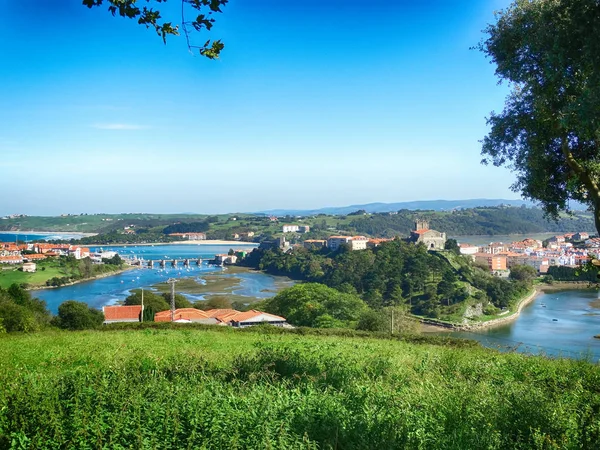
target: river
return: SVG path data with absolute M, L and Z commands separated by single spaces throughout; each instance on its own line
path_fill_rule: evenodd
M 60 304 L 67 300 L 82 301 L 95 308 L 100 308 L 105 305 L 113 304 L 126 298 L 132 289 L 147 288 L 171 278 L 195 278 L 201 283 L 203 276 L 216 274 L 225 278 L 234 277 L 240 281 L 233 288 L 233 294 L 242 297 L 267 298 L 274 295 L 280 289 L 292 284 L 286 277 L 276 277 L 258 272 L 246 272 L 231 274 L 232 269 L 209 266 L 205 260 L 213 258 L 215 254 L 228 252 L 231 246 L 227 245 L 192 245 L 165 245 L 118 247 L 102 247 L 106 251 L 117 251 L 123 256 L 157 260 L 162 259 L 179 259 L 188 258 L 192 259 L 189 269 L 183 268 L 180 262 L 178 268 L 171 268 L 169 263 L 162 271 L 156 263 L 154 269 L 136 268 L 116 275 L 53 289 L 47 289 L 32 291 L 32 295 L 46 301 L 49 311 L 56 313 Z M 235 249 L 251 250 L 255 245 L 234 245 Z M 202 295 L 186 295 L 193 301 L 202 299 Z M 203 263 L 198 267 L 195 263 L 196 258 L 203 258 Z M 95 252 L 98 247 L 90 249 Z
M 596 362 L 600 361 L 600 339 L 596 339 L 592 336 L 600 334 L 600 311 L 598 303 L 591 304 L 599 299 L 599 293 L 595 290 L 585 290 L 577 289 L 542 293 L 530 304 L 524 308 L 518 318 L 506 325 L 473 332 L 439 332 L 445 335 L 478 340 L 482 345 L 504 351 L 514 351 L 533 354 L 543 354 L 554 357 L 588 358 Z

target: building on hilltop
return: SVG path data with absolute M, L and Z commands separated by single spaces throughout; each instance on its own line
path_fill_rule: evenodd
M 442 250 L 445 248 L 446 238 L 446 233 L 444 233 L 429 229 L 429 225 L 427 221 L 423 220 L 417 220 L 415 223 L 415 228 L 412 232 L 408 240 L 416 244 L 423 243 L 428 250 Z

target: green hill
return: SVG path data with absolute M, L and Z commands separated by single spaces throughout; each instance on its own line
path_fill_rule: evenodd
M 600 368 L 588 362 L 569 360 L 552 360 L 515 354 L 503 354 L 470 345 L 438 345 L 377 338 L 304 335 L 302 330 L 291 333 L 263 330 L 210 329 L 184 326 L 126 330 L 75 332 L 45 332 L 29 335 L 4 335 L 0 340 L 0 448 L 306 448 L 381 449 L 404 448 L 600 448 Z

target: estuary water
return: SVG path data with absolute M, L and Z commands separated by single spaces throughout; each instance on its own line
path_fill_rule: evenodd
M 124 300 L 130 293 L 132 289 L 147 288 L 171 278 L 199 277 L 210 274 L 221 274 L 225 277 L 234 276 L 241 280 L 239 287 L 235 289 L 234 294 L 247 297 L 266 298 L 274 295 L 280 287 L 282 277 L 276 277 L 258 272 L 245 272 L 228 275 L 230 269 L 207 265 L 207 260 L 214 258 L 214 254 L 227 253 L 231 247 L 230 245 L 157 245 L 153 246 L 101 247 L 105 251 L 116 251 L 124 257 L 135 257 L 157 261 L 161 259 L 169 260 L 166 267 L 161 270 L 156 263 L 153 269 L 143 268 L 135 268 L 119 274 L 58 288 L 32 291 L 32 295 L 46 301 L 49 311 L 56 313 L 60 304 L 67 300 L 83 301 L 92 307 L 97 308 Z M 170 266 L 170 260 L 190 258 L 190 268 L 183 268 L 180 261 L 175 269 Z M 256 245 L 233 245 L 235 249 L 252 250 Z M 189 296 L 193 300 L 203 299 L 201 295 Z M 200 266 L 195 266 L 198 258 L 204 259 Z M 92 251 L 100 250 L 100 247 L 91 247 Z
M 540 294 L 533 302 L 524 308 L 518 318 L 509 324 L 475 332 L 441 332 L 452 336 L 478 340 L 482 345 L 504 351 L 514 351 L 533 354 L 541 354 L 555 357 L 588 358 L 596 362 L 600 361 L 600 340 L 593 337 L 600 334 L 600 311 L 598 303 L 599 293 L 595 290 L 578 290 L 552 291 Z
M 60 232 L 37 232 L 34 231 L 30 232 L 0 232 L 0 242 L 14 242 L 18 240 L 20 242 L 18 243 L 29 242 L 36 240 L 62 240 L 79 239 L 87 234 L 78 233 Z

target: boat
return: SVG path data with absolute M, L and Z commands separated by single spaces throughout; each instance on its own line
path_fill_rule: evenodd
M 553 319 L 551 320 L 553 321 L 557 321 L 559 320 L 555 318 Z

